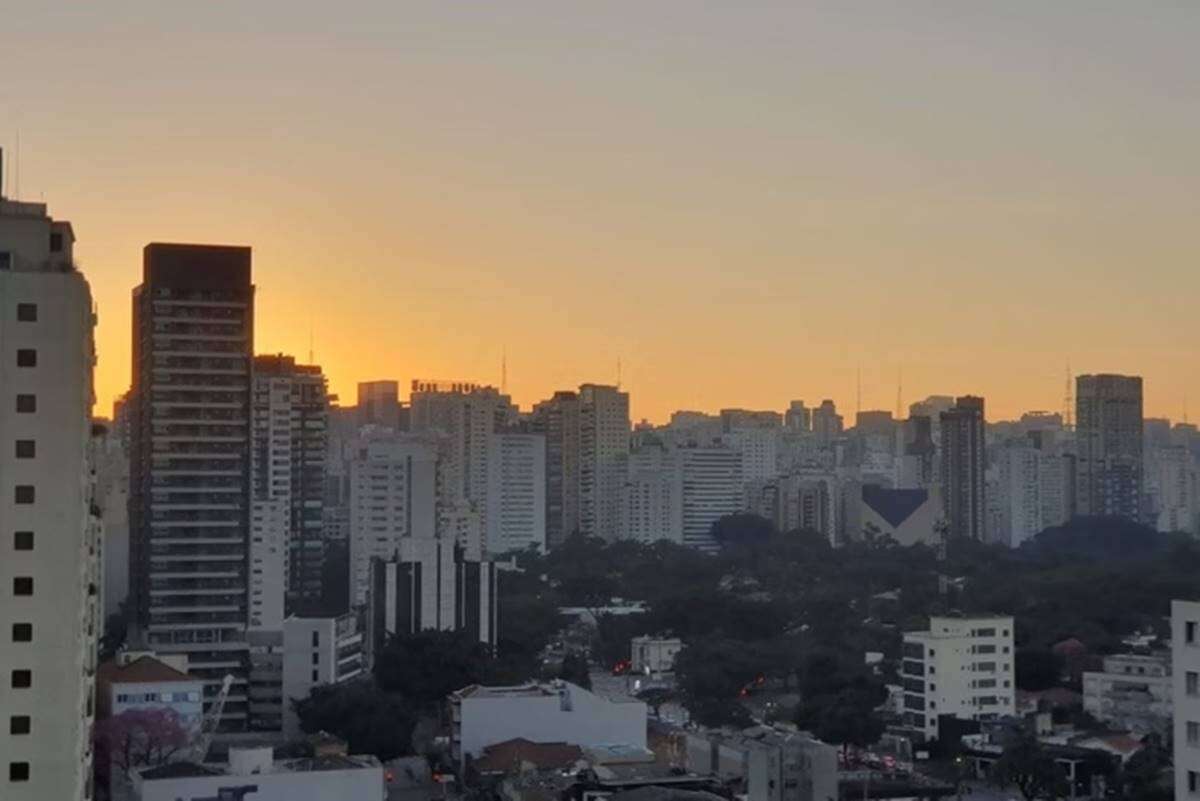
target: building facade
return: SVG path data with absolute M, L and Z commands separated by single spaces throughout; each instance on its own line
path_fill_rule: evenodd
M 371 581 L 366 603 L 366 659 L 371 663 L 390 635 L 418 633 L 425 630 L 464 631 L 480 642 L 494 647 L 497 643 L 502 620 L 499 600 L 499 572 L 494 562 L 473 560 L 452 540 L 426 540 L 408 539 L 402 541 L 394 558 L 373 560 L 371 564 Z
M 432 541 L 437 535 L 437 448 L 428 439 L 415 435 L 384 434 L 380 436 L 363 436 L 351 455 L 349 465 L 349 552 L 351 605 L 365 605 L 371 580 L 371 561 L 376 558 L 391 559 L 402 542 L 410 539 Z
M 1131 731 L 1141 736 L 1156 734 L 1167 741 L 1171 730 L 1173 682 L 1170 654 L 1153 655 L 1121 654 L 1106 656 L 1103 661 L 1103 670 L 1082 672 L 1083 696 L 1083 709 L 1097 719 L 1118 729 Z
M 986 510 L 985 491 L 985 419 L 983 398 L 971 396 L 958 397 L 953 408 L 941 413 L 941 467 L 942 497 L 948 534 L 953 537 L 964 537 L 979 540 L 984 539 Z
M 285 614 L 313 614 L 321 610 L 325 548 L 323 508 L 326 480 L 328 397 L 326 380 L 319 366 L 297 364 L 291 356 L 277 355 L 255 357 L 252 396 L 252 454 L 251 458 L 252 518 L 258 517 L 260 510 L 272 519 L 282 518 L 286 565 L 284 573 Z M 252 532 L 252 543 L 275 532 Z
M 618 702 L 607 700 L 573 684 L 561 680 L 548 683 L 506 687 L 469 686 L 449 696 L 452 729 L 451 748 L 453 759 L 461 766 L 467 756 L 480 757 L 485 747 L 516 738 L 524 738 L 534 742 L 559 742 L 582 747 L 592 747 L 620 745 L 645 750 L 647 738 L 647 706 L 639 701 Z
M 544 435 L 546 446 L 546 540 L 548 549 L 559 546 L 570 536 L 578 532 L 580 524 L 579 509 L 580 426 L 578 393 L 570 391 L 559 391 L 551 398 L 536 405 L 531 416 L 534 430 Z
M 362 675 L 365 669 L 364 638 L 355 613 L 341 616 L 314 618 L 290 617 L 283 623 L 283 650 L 281 684 L 284 736 L 294 739 L 302 734 L 293 703 L 308 697 L 314 687 L 351 681 Z
M 1141 377 L 1114 375 L 1080 375 L 1076 380 L 1077 514 L 1087 516 L 1116 516 L 1142 523 L 1143 467 L 1143 389 Z
M 223 710 L 222 729 L 243 730 L 249 725 L 246 686 L 249 667 L 246 634 L 249 609 L 250 481 L 250 416 L 254 297 L 250 248 L 154 243 L 144 249 L 143 282 L 134 292 L 131 410 L 130 543 L 130 583 L 137 628 L 146 645 L 158 652 L 187 654 L 190 674 L 206 679 L 206 695 L 215 696 L 228 673 L 236 680 Z
M 930 740 L 938 737 L 940 717 L 947 715 L 966 720 L 989 720 L 1015 714 L 1014 632 L 1013 617 L 932 617 L 928 631 L 905 632 L 903 641 L 901 679 L 904 692 L 904 718 L 906 727 Z
M 496 556 L 533 547 L 540 551 L 546 548 L 546 438 L 540 434 L 505 431 L 492 435 L 488 463 L 487 515 L 486 551 L 489 555 Z
M 620 493 L 626 477 L 631 431 L 629 412 L 629 395 L 613 386 L 586 384 L 579 389 L 579 486 L 580 532 L 588 536 L 595 536 L 610 541 L 616 539 L 619 533 Z
M 89 285 L 73 261 L 74 236 L 69 223 L 49 218 L 45 205 L 0 199 L 0 447 L 0 638 L 0 797 L 7 801 L 76 800 L 90 797 L 92 716 L 100 576 L 98 570 L 99 522 L 91 513 L 90 446 L 95 319 Z
M 720 518 L 742 511 L 745 497 L 745 484 L 742 474 L 742 456 L 737 450 L 726 447 L 681 448 L 678 452 L 681 463 L 683 510 L 683 544 L 703 550 L 713 550 L 718 546 L 712 535 L 712 527 Z
M 1200 602 L 1176 600 L 1172 602 L 1171 612 L 1174 736 L 1175 798 L 1182 801 L 1200 796 Z

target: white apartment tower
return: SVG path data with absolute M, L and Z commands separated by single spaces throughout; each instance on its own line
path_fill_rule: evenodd
M 938 716 L 948 715 L 967 720 L 987 720 L 1015 714 L 1014 632 L 1013 617 L 988 616 L 984 617 L 931 617 L 928 631 L 906 632 L 903 640 L 901 679 L 904 690 L 904 716 L 906 725 L 930 739 L 938 738 Z
M 8 801 L 76 800 L 91 797 L 91 746 L 98 594 L 97 553 L 100 523 L 89 513 L 92 497 L 88 443 L 91 429 L 94 312 L 88 283 L 73 264 L 71 224 L 49 218 L 44 204 L 0 199 L 0 447 L 0 797 Z
M 1174 600 L 1171 609 L 1173 695 L 1174 699 L 1174 740 L 1175 798 L 1179 801 L 1200 798 L 1200 602 Z
M 542 550 L 546 548 L 546 439 L 540 434 L 505 432 L 492 435 L 488 466 L 487 512 L 485 517 L 487 528 L 486 548 L 489 555 L 495 556 L 532 547 Z
M 611 541 L 619 536 L 620 494 L 626 478 L 631 428 L 629 412 L 629 395 L 614 386 L 584 384 L 579 391 L 579 525 L 581 533 Z
M 391 559 L 404 539 L 434 540 L 436 534 L 437 516 L 436 505 L 437 449 L 428 439 L 415 435 L 398 435 L 390 432 L 377 437 L 363 437 L 349 458 L 349 533 L 350 599 L 353 606 L 365 605 L 370 577 L 370 563 L 373 558 Z
M 718 547 L 711 534 L 713 524 L 722 517 L 740 512 L 744 509 L 745 487 L 742 472 L 742 457 L 740 451 L 725 447 L 681 448 L 678 453 L 682 464 L 683 544 L 705 550 L 712 550 Z
M 663 539 L 678 544 L 683 544 L 683 482 L 682 459 L 678 450 L 658 444 L 648 444 L 630 453 L 628 474 L 621 496 L 621 536 L 647 545 Z

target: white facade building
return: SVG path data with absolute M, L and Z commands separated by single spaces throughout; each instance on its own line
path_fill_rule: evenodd
M 114 717 L 131 710 L 168 709 L 176 713 L 185 728 L 195 730 L 199 728 L 203 712 L 203 696 L 204 682 L 200 679 L 188 676 L 186 672 L 149 654 L 134 652 L 118 654 L 117 660 L 101 665 L 97 672 L 97 708 L 103 717 Z M 175 660 L 180 667 L 186 668 L 186 659 Z
M 331 798 L 358 801 L 385 801 L 385 779 L 383 766 L 376 757 L 335 755 L 289 760 L 274 760 L 271 747 L 230 749 L 228 766 L 198 765 L 190 762 L 172 763 L 138 772 L 134 778 L 134 791 L 138 801 L 200 801 L 215 799 L 233 801 L 326 801 Z
M 1015 692 L 1013 618 L 1002 616 L 988 617 L 931 617 L 929 630 L 904 633 L 901 679 L 904 689 L 905 723 L 909 728 L 921 732 L 928 738 L 938 737 L 938 716 L 948 715 L 967 720 L 987 720 L 1015 714 Z
M 585 384 L 579 390 L 579 523 L 581 533 L 611 541 L 619 536 L 620 490 L 626 478 L 631 429 L 629 413 L 629 395 L 612 386 Z
M 1174 702 L 1174 739 L 1175 797 L 1178 801 L 1200 798 L 1200 602 L 1174 600 L 1171 609 L 1173 694 Z
M 678 545 L 683 543 L 683 476 L 681 459 L 677 451 L 654 444 L 648 444 L 630 453 L 627 479 L 622 489 L 620 511 L 620 537 L 647 544 L 665 539 Z
M 546 439 L 540 434 L 505 432 L 492 435 L 488 466 L 487 513 L 485 517 L 487 528 L 487 554 L 497 556 L 513 551 L 521 551 L 533 546 L 543 551 L 546 546 Z
M 682 448 L 679 452 L 682 464 L 683 488 L 683 544 L 710 551 L 718 546 L 710 534 L 713 524 L 722 517 L 743 511 L 745 497 L 741 454 L 735 449 L 723 447 Z
M 604 699 L 569 682 L 556 681 L 548 684 L 530 684 L 512 687 L 487 687 L 474 685 L 452 694 L 449 699 L 452 723 L 451 749 L 455 761 L 462 764 L 466 756 L 479 757 L 487 746 L 517 738 L 523 738 L 536 742 L 561 742 L 582 747 L 624 745 L 639 749 L 646 749 L 647 706 L 639 701 L 617 702 Z
M 293 707 L 293 702 L 307 697 L 314 687 L 351 681 L 361 675 L 364 669 L 363 635 L 358 626 L 357 616 L 352 613 L 340 617 L 312 618 L 289 617 L 283 624 L 282 695 L 284 735 L 292 739 L 300 736 L 299 722 Z
M 73 233 L 69 223 L 51 220 L 44 205 L 0 199 L 0 439 L 0 643 L 0 797 L 8 801 L 76 800 L 90 796 L 93 683 L 100 578 L 97 563 L 100 522 L 89 513 L 92 496 L 89 457 L 91 431 L 94 311 L 88 283 L 72 263 Z
M 1134 732 L 1142 736 L 1154 733 L 1166 738 L 1171 727 L 1172 705 L 1172 688 L 1171 661 L 1169 655 L 1147 655 L 1124 654 L 1104 657 L 1102 671 L 1090 671 L 1082 673 L 1083 695 L 1083 709 L 1097 719 L 1118 729 Z
M 743 481 L 766 480 L 776 477 L 779 473 L 778 463 L 782 428 L 756 426 L 739 428 L 725 435 L 724 439 L 741 454 Z
M 351 603 L 357 606 L 365 603 L 370 574 L 370 563 L 373 558 L 391 559 L 404 538 L 432 540 L 436 536 L 437 514 L 436 493 L 437 471 L 437 452 L 423 437 L 406 435 L 389 435 L 361 440 L 349 460 L 349 547 Z
M 671 637 L 653 637 L 646 635 L 633 638 L 631 642 L 631 664 L 633 673 L 650 675 L 673 671 L 676 656 L 683 647 L 682 639 Z

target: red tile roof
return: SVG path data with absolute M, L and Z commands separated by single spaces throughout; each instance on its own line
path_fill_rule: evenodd
M 483 773 L 507 772 L 528 764 L 539 770 L 561 769 L 569 767 L 584 757 L 582 750 L 577 746 L 561 742 L 541 743 L 533 742 L 523 738 L 516 738 L 485 747 L 483 755 L 475 762 L 476 769 Z
M 97 679 L 106 684 L 173 682 L 189 681 L 192 677 L 150 656 L 143 656 L 126 665 L 119 665 L 114 662 L 106 662 L 97 669 Z

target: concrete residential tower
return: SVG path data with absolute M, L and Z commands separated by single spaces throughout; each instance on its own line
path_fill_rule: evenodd
M 246 729 L 249 711 L 246 703 L 250 478 L 250 419 L 254 297 L 250 248 L 150 243 L 144 251 L 143 284 L 134 290 L 130 502 L 130 585 L 138 632 L 147 646 L 163 654 L 186 654 L 190 674 L 206 680 L 206 693 L 215 695 L 226 673 L 236 680 L 223 712 L 222 729 Z
M 89 512 L 92 492 L 89 462 L 90 419 L 93 400 L 93 305 L 88 283 L 75 267 L 72 252 L 74 238 L 70 224 L 49 218 L 45 205 L 0 199 L 0 619 L 0 797 L 7 801 L 78 800 L 91 796 L 91 742 L 98 595 L 98 523 Z
M 1116 516 L 1142 523 L 1143 459 L 1143 390 L 1141 377 L 1114 375 L 1080 375 L 1076 381 L 1077 514 L 1085 516 Z

